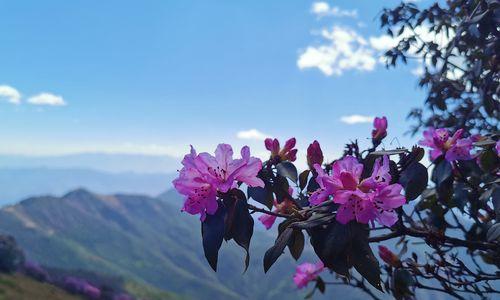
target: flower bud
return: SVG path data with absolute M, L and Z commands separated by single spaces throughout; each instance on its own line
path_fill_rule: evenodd
M 276 139 L 266 138 L 265 141 L 265 146 L 267 150 L 271 151 L 271 156 L 275 156 L 279 153 L 280 149 L 280 145 L 278 140 Z
M 324 159 L 322 150 L 321 149 L 319 142 L 315 140 L 312 144 L 310 144 L 307 150 L 307 162 L 311 170 L 314 170 L 313 166 L 316 164 L 322 165 Z
M 389 265 L 393 267 L 397 267 L 401 266 L 401 262 L 398 256 L 391 251 L 386 247 L 382 245 L 379 245 L 379 255 L 382 260 Z
M 286 142 L 283 148 L 279 153 L 281 160 L 285 161 L 287 160 L 292 162 L 296 160 L 297 149 L 292 149 L 295 147 L 296 143 L 296 139 L 293 137 L 286 141 Z
M 296 139 L 293 137 L 286 141 L 285 145 L 282 151 L 284 152 L 288 152 L 292 150 L 295 147 L 296 143 Z
M 387 130 L 388 124 L 387 119 L 385 116 L 381 118 L 377 117 L 376 117 L 373 124 L 374 128 L 372 131 L 372 138 L 374 142 L 378 144 L 382 141 L 381 140 L 385 138 L 387 134 Z

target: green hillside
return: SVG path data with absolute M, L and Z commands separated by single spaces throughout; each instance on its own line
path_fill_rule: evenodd
M 93 194 L 84 190 L 77 190 L 60 198 L 52 197 L 29 198 L 17 205 L 3 208 L 0 212 L 0 231 L 14 236 L 29 258 L 44 265 L 68 269 L 76 269 L 80 268 L 117 275 L 195 299 L 278 299 L 284 297 L 288 299 L 299 299 L 303 297 L 297 293 L 291 281 L 295 264 L 288 255 L 283 256 L 268 274 L 264 276 L 261 259 L 266 249 L 275 242 L 271 236 L 263 232 L 256 232 L 251 250 L 253 255 L 250 269 L 243 275 L 243 251 L 231 243 L 223 246 L 218 273 L 214 273 L 209 267 L 203 256 L 200 237 L 200 226 L 198 218 L 181 213 L 179 207 L 163 200 L 141 196 L 120 195 L 110 196 L 102 196 Z M 171 199 L 174 203 L 179 200 Z
M 68 293 L 52 285 L 44 283 L 41 283 L 30 278 L 20 275 L 14 275 L 0 274 L 0 300 L 77 300 L 83 300 L 83 298 Z

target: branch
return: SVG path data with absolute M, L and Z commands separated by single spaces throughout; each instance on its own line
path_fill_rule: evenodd
M 292 217 L 291 215 L 284 214 L 278 213 L 264 209 L 256 207 L 256 206 L 249 204 L 247 204 L 247 208 L 253 211 L 254 212 L 258 212 L 278 217 L 286 218 L 288 219 Z

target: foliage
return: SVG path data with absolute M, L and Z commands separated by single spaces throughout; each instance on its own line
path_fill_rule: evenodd
M 0 235 L 0 272 L 11 273 L 17 270 L 19 266 L 21 266 L 24 262 L 24 254 L 22 250 L 18 246 L 15 240 L 12 236 L 4 235 Z
M 462 133 L 454 134 L 438 129 L 427 134 L 421 143 L 431 147 L 434 159 L 429 183 L 428 169 L 420 162 L 424 155 L 424 149 L 416 146 L 411 149 L 377 150 L 380 140 L 373 138 L 373 147 L 362 152 L 356 142 L 347 145 L 344 157 L 323 167 L 318 164 L 300 174 L 292 162 L 272 155 L 270 160 L 263 162 L 257 177 L 264 182 L 264 186 L 247 188 L 247 196 L 243 192 L 243 186 L 236 183 L 228 192 L 218 192 L 218 209 L 202 220 L 202 232 L 205 255 L 213 269 L 217 270 L 218 254 L 223 239 L 234 239 L 246 250 L 248 262 L 248 246 L 253 233 L 253 222 L 248 214 L 259 212 L 282 220 L 278 227 L 278 236 L 263 258 L 264 271 L 268 271 L 288 247 L 293 258 L 298 260 L 304 247 L 304 235 L 309 235 L 309 241 L 321 263 L 345 283 L 361 288 L 376 299 L 372 288 L 392 293 L 398 299 L 414 297 L 416 288 L 445 292 L 458 298 L 467 293 L 483 296 L 499 292 L 490 285 L 490 281 L 499 280 L 500 274 L 484 267 L 485 263 L 498 267 L 500 259 L 499 198 L 500 157 L 498 151 L 498 135 L 482 136 L 479 142 L 472 142 L 472 138 L 460 138 Z M 324 281 L 310 264 L 297 269 L 296 282 L 299 287 L 305 287 L 310 280 L 316 282 L 315 289 L 325 291 L 325 284 L 335 284 Z M 382 268 L 369 245 L 395 239 L 402 249 L 398 256 L 385 247 L 380 247 L 380 256 L 386 264 Z M 418 241 L 426 243 L 429 250 L 423 258 L 421 253 L 413 252 L 407 256 L 408 245 Z M 470 266 L 460 257 L 466 252 L 475 266 Z M 249 197 L 267 208 L 258 207 L 249 203 Z M 287 209 L 268 209 L 289 202 Z M 188 165 L 180 172 L 191 172 Z M 267 219 L 259 218 L 265 225 Z M 195 177 L 198 182 L 204 179 Z M 404 196 L 400 194 L 404 188 Z
M 498 25 L 500 21 L 500 0 L 452 0 L 435 2 L 428 7 L 421 9 L 415 3 L 404 2 L 392 9 L 385 9 L 380 17 L 382 27 L 399 42 L 395 47 L 386 52 L 387 66 L 395 66 L 399 61 L 406 64 L 408 60 L 415 59 L 423 63 L 424 71 L 419 84 L 427 89 L 427 98 L 425 102 L 425 109 L 417 108 L 411 111 L 409 116 L 417 121 L 412 130 L 413 134 L 423 127 L 450 128 L 454 130 L 463 129 L 469 132 L 485 133 L 498 131 L 498 122 L 500 118 L 499 91 L 500 77 L 499 73 L 500 59 L 498 51 L 500 47 L 500 34 Z

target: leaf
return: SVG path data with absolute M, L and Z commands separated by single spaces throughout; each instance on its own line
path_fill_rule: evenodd
M 488 149 L 483 151 L 482 151 L 479 157 L 480 165 L 483 170 L 487 172 L 491 172 L 498 168 L 500 164 L 500 160 L 498 157 L 497 152 L 492 149 Z
M 436 183 L 437 186 L 447 181 L 452 175 L 452 168 L 451 163 L 442 158 L 437 162 L 437 163 L 434 168 L 432 174 L 432 181 Z
M 205 219 L 202 223 L 202 236 L 204 253 L 207 260 L 210 265 L 215 272 L 217 270 L 218 252 L 222 244 L 224 236 L 225 228 L 225 224 L 224 219 L 226 214 L 226 210 L 223 204 L 219 202 L 219 207 L 217 211 L 214 215 L 207 215 Z
M 487 241 L 490 242 L 499 241 L 500 243 L 500 223 L 495 223 L 497 224 L 492 225 L 487 232 Z
M 492 192 L 492 198 L 493 206 L 495 211 L 496 217 L 496 221 L 499 222 L 500 222 L 500 187 L 497 186 L 491 189 L 495 189 Z
M 413 275 L 407 270 L 398 268 L 393 272 L 392 285 L 392 291 L 396 299 L 402 299 L 413 298 L 413 293 L 410 288 L 415 285 L 415 281 Z
M 316 180 L 316 177 L 314 177 L 309 180 L 307 187 L 307 191 L 308 193 L 312 193 L 316 191 L 316 190 L 320 188 L 320 187 Z
M 455 185 L 454 189 L 453 198 L 452 197 L 453 202 L 451 206 L 452 207 L 456 207 L 462 211 L 463 213 L 465 205 L 468 201 L 468 192 L 464 183 L 459 182 Z
M 349 277 L 349 269 L 351 266 L 348 262 L 346 250 L 350 238 L 348 234 L 347 226 L 334 221 L 324 228 L 322 227 L 316 227 L 310 230 L 310 234 L 311 238 L 310 241 L 315 252 L 324 264 L 327 267 L 339 274 L 344 276 Z
M 299 186 L 302 191 L 306 186 L 308 181 L 308 179 L 310 172 L 309 170 L 304 170 L 299 176 Z
M 299 259 L 303 251 L 305 242 L 304 235 L 301 230 L 294 230 L 288 246 L 290 253 L 295 260 Z
M 249 253 L 250 242 L 253 235 L 254 225 L 254 220 L 250 214 L 247 208 L 247 202 L 245 197 L 243 193 L 238 193 L 237 196 L 238 197 L 234 203 L 232 209 L 227 209 L 233 213 L 228 213 L 227 216 L 231 216 L 232 220 L 228 220 L 228 217 L 226 217 L 226 232 L 225 237 L 227 240 L 232 238 L 236 243 L 246 251 L 245 264 L 245 272 L 249 265 L 250 254 Z
M 319 291 L 323 294 L 324 294 L 325 290 L 325 283 L 321 277 L 317 277 L 316 282 L 316 289 L 317 287 Z
M 289 242 L 292 236 L 293 230 L 292 228 L 288 227 L 279 236 L 276 240 L 275 245 L 268 249 L 265 254 L 263 263 L 264 267 L 264 272 L 265 270 L 266 274 L 269 269 L 276 261 L 282 254 L 285 248 Z
M 488 139 L 483 140 L 473 143 L 474 146 L 481 147 L 487 147 L 492 146 L 496 144 L 496 141 L 493 140 L 488 138 Z
M 272 210 L 273 206 L 273 199 L 272 192 L 265 188 L 259 187 L 248 187 L 247 191 L 248 197 L 253 199 L 258 202 L 264 205 L 269 209 Z
M 436 190 L 438 195 L 441 202 L 446 203 L 450 200 L 453 194 L 453 176 L 451 163 L 442 158 L 437 164 L 436 164 L 432 173 L 432 180 L 436 185 Z
M 367 240 L 368 236 L 363 232 L 352 232 L 353 238 L 351 249 L 350 248 L 350 252 L 352 263 L 354 267 L 371 285 L 380 290 L 382 290 L 381 284 L 380 273 L 380 268 L 379 264 L 372 251 Z M 358 226 L 356 231 L 360 231 L 364 229 Z
M 417 198 L 427 187 L 428 179 L 428 173 L 426 167 L 419 163 L 412 163 L 402 172 L 400 176 L 399 181 L 405 189 L 405 196 L 407 200 L 413 200 Z
M 280 175 L 288 178 L 294 182 L 297 182 L 298 178 L 298 172 L 296 168 L 293 163 L 286 161 L 279 163 L 276 167 L 278 174 Z
M 311 243 L 316 253 L 326 266 L 341 275 L 349 277 L 349 270 L 352 266 L 374 287 L 381 290 L 380 269 L 378 262 L 371 249 L 368 242 L 368 231 L 365 225 L 353 222 L 346 225 L 341 224 L 337 222 L 333 222 L 325 228 L 315 228 L 311 230 Z

